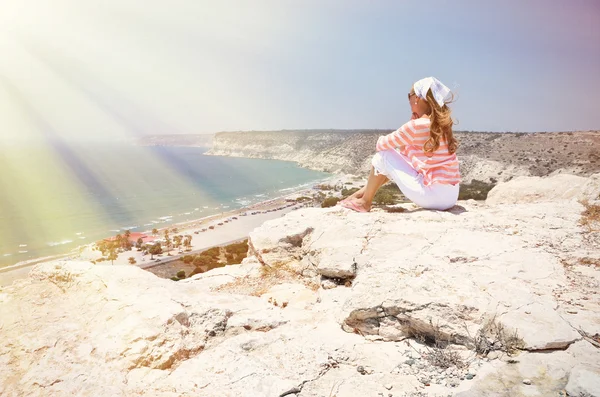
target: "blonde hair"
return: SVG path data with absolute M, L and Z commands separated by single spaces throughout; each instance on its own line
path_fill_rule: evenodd
M 454 98 L 453 93 L 450 100 L 446 101 L 444 105 L 441 108 L 434 98 L 430 88 L 427 93 L 426 98 L 431 110 L 430 119 L 430 137 L 424 145 L 423 148 L 425 153 L 432 153 L 439 149 L 441 137 L 447 142 L 449 154 L 454 154 L 456 151 L 459 145 L 458 141 L 454 138 L 452 128 L 455 123 L 451 116 L 451 110 L 447 105 L 453 102 Z

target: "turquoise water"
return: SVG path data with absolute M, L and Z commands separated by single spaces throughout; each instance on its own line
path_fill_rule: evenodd
M 279 161 L 236 158 L 202 155 L 207 149 L 188 147 L 140 147 L 123 144 L 77 146 L 58 144 L 44 147 L 0 149 L 0 266 L 11 265 L 24 260 L 67 252 L 74 248 L 126 230 L 141 231 L 204 217 L 238 208 L 271 198 L 284 195 L 302 186 L 308 186 L 330 175 L 301 168 L 292 163 Z

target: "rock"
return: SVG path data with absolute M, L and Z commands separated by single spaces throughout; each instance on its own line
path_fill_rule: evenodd
M 470 382 L 468 391 L 457 393 L 455 397 L 475 397 L 489 395 L 516 395 L 557 396 L 560 391 L 565 389 L 569 375 L 573 368 L 578 365 L 596 367 L 600 359 L 600 350 L 585 341 L 577 341 L 564 350 L 537 352 L 523 352 L 519 354 L 518 361 L 511 364 L 496 360 L 483 365 L 479 370 L 476 379 Z M 532 381 L 530 385 L 523 385 L 524 378 Z M 579 396 L 577 393 L 571 396 Z
M 251 253 L 241 266 L 228 266 L 176 283 L 158 278 L 133 266 L 94 266 L 84 263 L 60 262 L 38 265 L 27 278 L 0 290 L 0 395 L 110 396 L 149 395 L 163 397 L 202 395 L 236 396 L 249 394 L 258 397 L 277 396 L 300 389 L 302 397 L 330 395 L 375 395 L 393 385 L 394 395 L 409 395 L 417 390 L 445 396 L 524 395 L 552 396 L 578 379 L 597 379 L 585 375 L 600 362 L 600 351 L 592 345 L 600 318 L 600 269 L 590 265 L 599 246 L 578 226 L 583 206 L 572 199 L 552 202 L 467 206 L 464 211 L 424 211 L 407 204 L 403 213 L 372 212 L 360 214 L 334 208 L 298 210 L 262 225 L 250 234 Z M 432 349 L 415 340 L 445 343 L 471 365 L 459 369 L 443 370 L 427 361 Z M 352 271 L 342 270 L 352 281 L 339 288 L 323 289 L 318 270 L 322 263 L 347 263 L 350 258 L 356 265 Z M 504 359 L 474 359 L 476 345 Z M 515 331 L 518 337 L 511 356 L 503 352 Z M 573 330 L 581 328 L 586 340 Z M 523 379 L 531 379 L 532 385 L 523 385 Z
M 529 314 L 525 314 L 522 308 L 508 312 L 498 319 L 506 326 L 515 330 L 518 336 L 523 339 L 524 343 L 522 347 L 528 350 L 534 350 L 557 349 L 564 348 L 575 341 L 581 339 L 581 335 L 568 323 L 548 304 L 540 304 L 536 303 L 526 307 Z
M 335 288 L 338 286 L 333 280 L 329 279 L 323 279 L 321 282 L 321 287 L 324 289 L 330 289 Z
M 316 292 L 308 288 L 304 285 L 295 283 L 282 283 L 272 287 L 260 297 L 267 300 L 272 299 L 283 304 L 287 302 L 286 307 L 292 308 L 305 309 L 309 308 L 317 302 L 318 296 Z
M 569 396 L 600 397 L 600 368 L 583 365 L 576 365 L 571 371 L 567 385 L 565 389 Z
M 388 219 L 384 230 L 372 229 L 378 236 L 370 242 L 364 253 L 369 257 L 369 263 L 358 267 L 351 297 L 345 303 L 346 318 L 343 328 L 349 331 L 356 329 L 365 334 L 380 334 L 384 330 L 388 341 L 393 334 L 397 339 L 416 334 L 431 338 L 438 336 L 462 344 L 478 333 L 489 319 L 498 318 L 496 310 L 500 304 L 503 312 L 511 312 L 534 302 L 551 311 L 548 315 L 541 314 L 532 319 L 507 314 L 505 318 L 511 323 L 509 332 L 519 329 L 519 336 L 526 338 L 544 338 L 529 347 L 566 345 L 579 337 L 560 319 L 557 336 L 546 329 L 548 322 L 558 318 L 555 312 L 556 302 L 551 290 L 566 282 L 564 268 L 557 257 L 530 244 L 529 241 L 555 241 L 558 245 L 565 237 L 579 235 L 577 224 L 581 206 L 577 203 L 548 203 L 535 205 L 516 205 L 509 208 L 487 208 L 456 217 L 449 213 L 422 212 L 417 214 L 406 213 L 395 222 Z M 502 211 L 510 211 L 512 219 L 527 219 L 532 222 L 521 235 L 506 235 L 502 233 L 506 224 L 501 215 Z M 565 223 L 561 229 L 549 229 L 547 222 L 531 221 L 539 216 L 543 218 L 566 217 L 571 219 L 570 227 Z M 405 242 L 392 256 L 387 248 L 393 246 L 399 238 Z M 478 258 L 466 264 L 450 261 L 456 257 Z M 437 223 L 447 221 L 447 228 L 441 229 Z M 365 219 L 370 216 L 378 220 L 377 214 L 365 214 Z M 333 227 L 335 218 L 327 226 Z M 390 332 L 390 328 L 395 328 L 397 333 Z
M 387 390 L 391 390 L 393 387 L 393 385 L 391 384 L 385 384 L 384 386 Z
M 526 203 L 549 201 L 570 200 L 596 200 L 600 189 L 600 173 L 590 178 L 567 174 L 559 174 L 544 178 L 521 176 L 495 186 L 488 194 L 486 201 L 487 205 Z
M 530 379 L 523 379 L 522 383 L 526 385 L 531 385 L 532 383 Z
M 331 250 L 331 252 L 324 250 L 321 255 L 321 258 L 318 263 L 317 268 L 318 275 L 319 274 L 326 277 L 346 279 L 349 278 L 353 278 L 356 274 L 356 270 L 357 266 L 355 261 L 355 257 L 356 253 L 350 252 L 346 252 L 338 250 Z

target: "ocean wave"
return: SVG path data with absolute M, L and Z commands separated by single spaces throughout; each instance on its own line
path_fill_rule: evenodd
M 19 247 L 27 247 L 27 244 L 20 244 Z
M 23 254 L 29 252 L 26 250 L 22 250 L 18 251 L 19 254 Z
M 51 242 L 47 243 L 47 245 L 52 247 L 60 245 L 68 244 L 73 242 L 73 240 L 62 240 L 64 241 L 56 242 Z
M 13 254 L 9 253 L 5 253 L 7 254 L 3 254 L 3 257 L 11 256 Z
M 280 189 L 277 191 L 282 192 L 289 192 L 297 190 L 301 190 L 305 188 L 311 187 L 314 183 L 315 182 L 311 182 L 307 183 L 294 186 L 289 188 Z

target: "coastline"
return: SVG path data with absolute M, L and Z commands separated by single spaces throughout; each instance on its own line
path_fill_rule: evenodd
M 305 187 L 280 196 L 239 208 L 189 221 L 175 223 L 157 228 L 160 237 L 164 232 L 164 230 L 177 228 L 177 233 L 170 233 L 181 235 L 192 234 L 191 251 L 203 250 L 229 242 L 246 238 L 250 232 L 267 221 L 278 218 L 289 212 L 307 206 L 302 203 L 296 203 L 287 207 L 283 207 L 293 203 L 289 200 L 304 196 L 311 196 L 318 191 L 315 187 L 320 184 L 330 184 L 343 183 L 350 180 L 351 176 L 347 175 L 333 175 L 325 179 L 314 181 L 309 188 Z M 7 267 L 0 268 L 0 287 L 6 286 L 18 279 L 26 277 L 31 268 L 37 264 L 63 260 L 80 261 L 90 261 L 101 258 L 101 253 L 94 250 L 95 242 L 78 247 L 67 253 L 27 260 Z M 113 265 L 129 265 L 129 258 L 133 257 L 136 261 L 135 265 L 141 268 L 151 267 L 150 255 L 144 256 L 134 248 L 130 251 L 121 252 Z M 110 261 L 104 261 L 97 265 L 111 265 Z M 147 230 L 143 232 L 151 236 L 151 230 Z M 173 249 L 171 254 L 177 254 L 177 250 Z M 216 226 L 213 230 L 207 228 L 210 226 Z M 157 258 L 169 257 L 164 254 Z M 224 222 L 234 217 L 238 219 Z M 204 233 L 201 229 L 208 229 Z M 243 216 L 244 212 L 249 215 Z

